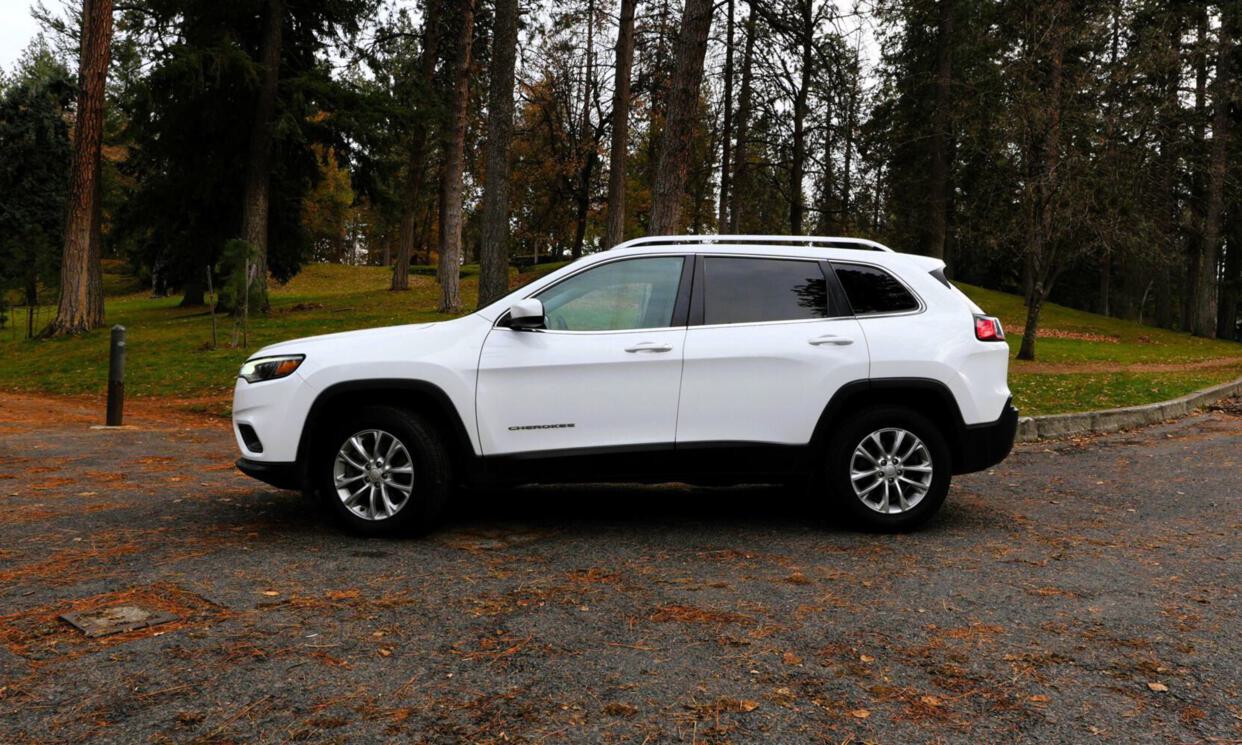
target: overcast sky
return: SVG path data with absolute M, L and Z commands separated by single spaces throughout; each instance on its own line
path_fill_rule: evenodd
M 0 66 L 7 72 L 11 71 L 14 64 L 31 40 L 39 31 L 39 26 L 29 13 L 34 0 L 0 0 Z M 52 9 L 61 7 L 61 0 L 46 0 L 45 4 Z
M 40 29 L 30 12 L 35 0 L 0 0 L 0 68 L 7 72 L 11 71 L 21 54 Z M 869 17 L 849 19 L 844 25 L 848 35 L 848 41 L 857 43 L 859 38 L 848 30 L 862 30 L 861 49 L 865 68 L 874 63 L 878 54 Z M 833 0 L 840 13 L 845 13 L 856 4 L 856 0 Z M 67 0 L 44 0 L 44 4 L 53 11 L 62 11 Z M 414 5 L 413 0 L 409 0 L 409 4 Z

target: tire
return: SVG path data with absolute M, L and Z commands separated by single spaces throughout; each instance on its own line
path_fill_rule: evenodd
M 320 439 L 310 471 L 314 492 L 342 526 L 356 533 L 375 536 L 409 535 L 425 532 L 435 525 L 451 491 L 451 464 L 449 455 L 435 426 L 417 413 L 390 406 L 364 406 L 346 416 Z M 383 464 L 384 456 L 390 454 L 389 463 Z M 359 496 L 352 495 L 356 487 L 361 492 Z
M 879 532 L 901 532 L 919 527 L 936 514 L 947 496 L 952 474 L 950 451 L 942 431 L 924 416 L 905 407 L 879 407 L 857 412 L 829 439 L 822 482 L 853 524 L 864 529 Z M 868 474 L 856 479 L 856 473 Z M 855 453 L 862 446 L 864 454 Z

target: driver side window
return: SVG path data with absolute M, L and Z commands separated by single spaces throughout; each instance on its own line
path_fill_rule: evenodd
M 661 256 L 614 261 L 579 273 L 535 295 L 543 303 L 548 330 L 607 331 L 666 327 L 671 324 L 685 258 Z

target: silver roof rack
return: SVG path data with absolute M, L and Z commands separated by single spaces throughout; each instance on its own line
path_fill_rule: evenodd
M 708 245 L 712 244 L 753 245 L 777 245 L 838 248 L 888 252 L 894 252 L 891 248 L 877 242 L 866 239 L 847 237 L 794 236 L 788 235 L 682 235 L 678 236 L 654 236 L 632 239 L 613 247 L 617 249 L 641 246 L 662 245 Z

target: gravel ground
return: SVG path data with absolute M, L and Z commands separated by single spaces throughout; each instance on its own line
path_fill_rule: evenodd
M 460 506 L 441 530 L 421 540 L 366 540 L 338 533 L 295 495 L 264 487 L 233 472 L 229 430 L 217 420 L 139 408 L 132 429 L 90 430 L 95 402 L 0 397 L 0 741 L 183 742 L 411 740 L 433 742 L 1238 742 L 1242 737 L 1242 563 L 1242 407 L 1234 406 L 1140 432 L 1022 446 L 998 469 L 957 480 L 942 515 L 923 531 L 899 536 L 857 534 L 818 517 L 812 502 L 769 488 L 593 487 L 521 489 Z M 179 621 L 92 640 L 57 618 L 61 613 L 125 602 L 175 614 Z

